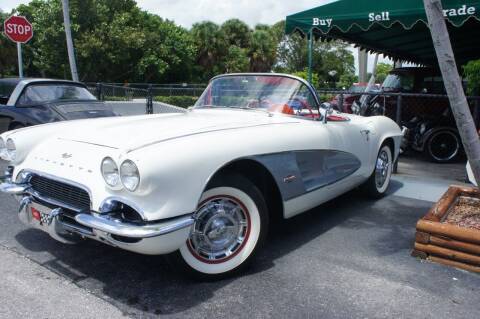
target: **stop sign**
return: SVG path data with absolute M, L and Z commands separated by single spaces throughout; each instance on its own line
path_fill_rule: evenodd
M 31 24 L 25 17 L 21 16 L 12 16 L 4 21 L 4 32 L 7 37 L 11 40 L 15 42 L 24 43 L 28 42 L 33 36 L 33 29 Z

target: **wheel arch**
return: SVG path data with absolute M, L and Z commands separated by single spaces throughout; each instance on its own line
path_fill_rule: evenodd
M 393 156 L 395 157 L 395 145 L 396 147 L 393 137 L 386 137 L 382 142 L 381 146 L 380 147 L 384 145 L 388 145 L 389 146 Z
M 277 220 L 284 217 L 284 210 L 283 199 L 279 187 L 272 174 L 268 169 L 268 168 L 261 163 L 251 158 L 240 158 L 232 161 L 219 168 L 216 172 L 211 175 L 206 184 L 202 193 L 207 190 L 212 183 L 217 179 L 230 173 L 236 173 L 246 178 L 256 186 L 257 186 L 264 198 L 267 205 L 268 212 L 271 220 Z

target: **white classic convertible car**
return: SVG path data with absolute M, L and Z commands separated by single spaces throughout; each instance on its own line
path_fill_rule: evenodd
M 362 117 L 334 112 L 326 105 L 321 106 L 314 89 L 302 79 L 281 74 L 232 74 L 214 77 L 194 107 L 183 113 L 82 120 L 42 125 L 8 132 L 0 136 L 0 157 L 10 162 L 0 190 L 16 196 L 20 202 L 19 217 L 26 224 L 47 232 L 55 239 L 65 243 L 76 243 L 79 239 L 90 238 L 116 247 L 143 254 L 165 254 L 174 252 L 185 268 L 200 277 L 217 278 L 237 271 L 250 261 L 265 240 L 270 218 L 280 216 L 287 219 L 321 204 L 360 185 L 373 197 L 383 196 L 389 185 L 393 163 L 398 155 L 402 134 L 397 124 L 385 117 Z

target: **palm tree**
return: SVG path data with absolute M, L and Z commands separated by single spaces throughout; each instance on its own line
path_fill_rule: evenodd
M 204 73 L 202 77 L 206 79 L 210 78 L 218 68 L 221 63 L 222 59 L 226 54 L 227 48 L 225 35 L 218 25 L 212 22 L 201 22 L 193 25 L 191 31 L 191 35 L 197 48 L 197 65 L 201 68 Z
M 276 50 L 277 44 L 273 37 L 271 33 L 266 30 L 262 29 L 258 29 L 253 32 L 251 37 L 251 41 L 248 54 L 250 59 L 250 72 L 267 72 L 271 71 L 276 58 Z

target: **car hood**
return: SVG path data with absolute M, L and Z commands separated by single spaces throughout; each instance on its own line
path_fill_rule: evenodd
M 111 106 L 102 102 L 88 101 L 81 101 L 77 102 L 64 102 L 50 103 L 49 107 L 50 107 L 60 114 L 61 116 L 67 120 L 71 120 L 93 118 L 114 116 L 116 115 L 113 111 Z
M 73 132 L 59 136 L 60 139 L 103 146 L 128 152 L 159 143 L 175 139 L 212 132 L 232 130 L 269 125 L 277 125 L 295 123 L 302 121 L 296 118 L 279 115 L 270 115 L 265 112 L 255 111 L 215 110 L 195 110 L 184 113 L 178 113 L 144 116 L 121 117 L 96 121 L 85 121 L 82 130 L 77 130 Z

